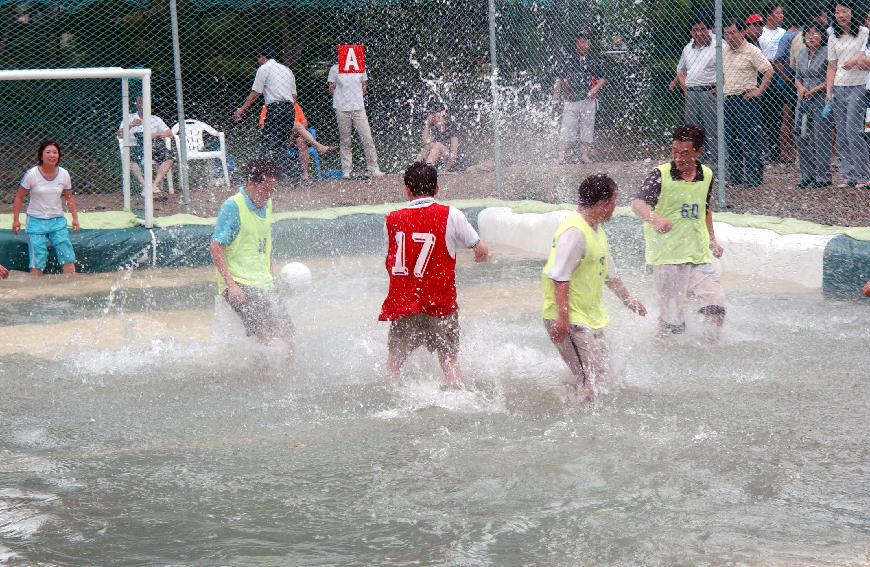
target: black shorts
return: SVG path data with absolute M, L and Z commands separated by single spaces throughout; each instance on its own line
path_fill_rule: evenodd
M 292 335 L 294 328 L 292 320 L 284 307 L 271 292 L 247 286 L 239 285 L 247 298 L 239 305 L 229 301 L 227 289 L 222 294 L 228 303 L 239 316 L 244 326 L 248 336 L 270 336 L 275 339 Z
M 441 318 L 424 314 L 416 314 L 396 319 L 391 322 L 388 335 L 388 349 L 392 356 L 401 362 L 420 346 L 424 346 L 431 352 L 438 352 L 449 358 L 454 358 L 458 355 L 460 332 L 458 316 L 458 310 Z
M 160 138 L 156 139 L 152 139 L 152 161 L 156 166 L 166 161 L 175 159 L 175 153 L 173 149 L 166 147 L 164 139 Z M 134 158 L 141 166 L 144 159 L 144 139 L 142 135 L 136 133 L 135 137 L 138 145 L 135 148 Z

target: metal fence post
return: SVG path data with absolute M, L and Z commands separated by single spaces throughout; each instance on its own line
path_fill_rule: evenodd
M 121 149 L 123 201 L 123 208 L 127 211 L 131 211 L 131 192 L 130 149 L 130 134 L 129 129 L 130 115 L 129 111 L 130 107 L 129 102 L 129 78 L 125 77 L 121 79 L 122 83 L 122 141 Z
M 191 213 L 189 186 L 185 121 L 182 78 L 180 55 L 179 35 L 176 0 L 169 0 L 169 5 L 173 50 L 173 60 L 176 88 L 177 114 L 179 128 L 177 150 L 179 154 L 179 174 L 181 183 L 184 207 L 187 213 Z
M 496 13 L 495 0 L 489 0 L 489 34 L 491 69 L 492 124 L 493 130 L 493 156 L 495 164 L 495 190 L 497 194 L 501 194 L 503 176 L 501 154 L 501 146 L 499 128 L 499 103 L 498 80 L 498 68 L 496 48 L 497 47 L 496 34 Z
M 725 126 L 724 113 L 724 77 L 722 45 L 723 39 L 723 29 L 722 0 L 716 0 L 715 4 L 716 62 L 716 110 L 717 132 L 717 164 L 718 184 L 717 201 L 719 210 L 723 210 L 727 207 L 726 162 Z

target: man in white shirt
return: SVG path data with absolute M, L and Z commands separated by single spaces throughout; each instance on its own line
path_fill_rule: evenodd
M 780 133 L 783 110 L 783 103 L 784 93 L 781 87 L 775 84 L 766 90 L 761 100 L 762 118 L 762 125 L 765 132 L 769 151 L 769 162 L 782 162 L 780 143 Z M 782 7 L 777 1 L 766 3 L 762 10 L 765 25 L 758 40 L 758 45 L 766 59 L 773 63 L 776 58 L 779 43 L 786 31 L 781 25 L 784 19 L 784 12 Z
M 707 165 L 716 173 L 717 154 L 715 141 L 717 137 L 716 133 L 715 88 L 716 80 L 714 36 L 710 32 L 705 19 L 700 15 L 696 15 L 693 19 L 690 30 L 691 41 L 684 48 L 677 67 L 677 81 L 685 92 L 684 123 L 701 126 L 705 132 L 705 138 L 711 141 L 705 147 L 701 162 Z
M 342 173 L 343 179 L 349 179 L 352 174 L 353 165 L 352 156 L 352 131 L 356 131 L 362 143 L 367 164 L 368 176 L 377 177 L 384 175 L 379 168 L 377 154 L 364 105 L 364 95 L 367 91 L 368 77 L 367 72 L 357 73 L 339 73 L 338 63 L 330 68 L 327 80 L 329 91 L 333 97 L 333 107 L 336 113 L 340 139 L 339 144 Z
M 154 198 L 160 200 L 164 200 L 168 198 L 167 194 L 161 190 L 161 185 L 164 178 L 171 169 L 174 162 L 174 152 L 164 143 L 162 139 L 173 139 L 173 133 L 167 124 L 160 117 L 151 114 L 152 160 L 157 167 L 157 172 L 152 183 Z M 132 137 L 131 147 L 138 147 L 138 154 L 134 154 L 130 164 L 130 169 L 144 187 L 144 177 L 138 162 L 142 161 L 144 148 L 141 141 L 144 133 L 144 129 L 142 121 L 142 97 L 138 96 L 135 102 L 137 112 L 130 117 L 129 132 Z M 120 123 L 117 133 L 118 139 L 123 139 L 123 123 Z
M 270 57 L 270 49 L 262 48 L 256 52 L 256 59 L 259 66 L 250 93 L 242 105 L 233 114 L 235 120 L 239 121 L 247 110 L 261 94 L 268 109 L 261 137 L 261 156 L 271 159 L 278 164 L 280 174 L 286 174 L 289 166 L 286 150 L 293 131 L 295 116 L 294 103 L 298 97 L 294 74 L 289 68 Z

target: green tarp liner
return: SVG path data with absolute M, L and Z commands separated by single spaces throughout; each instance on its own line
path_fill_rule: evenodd
M 870 242 L 857 240 L 844 236 L 839 236 L 832 239 L 825 248 L 823 263 L 823 289 L 826 294 L 835 295 L 855 296 L 860 294 L 864 284 L 870 280 Z
M 155 258 L 152 242 L 152 232 L 141 226 L 141 219 L 128 212 L 80 213 L 81 234 L 71 234 L 81 272 L 104 272 L 133 267 L 154 265 L 164 267 L 202 266 L 210 264 L 209 242 L 215 219 L 181 214 L 156 219 L 153 235 L 158 244 Z M 383 215 L 401 207 L 403 203 L 383 204 L 275 213 L 273 226 L 274 250 L 276 258 L 303 258 L 317 256 L 379 254 L 383 252 Z M 733 225 L 769 229 L 781 234 L 850 235 L 835 238 L 826 253 L 825 290 L 832 291 L 852 284 L 862 273 L 859 268 L 843 268 L 828 275 L 840 262 L 860 267 L 870 241 L 870 228 L 831 227 L 793 219 L 724 213 L 715 215 L 716 219 Z M 607 227 L 617 265 L 634 266 L 643 264 L 641 224 L 628 208 L 621 206 Z M 487 207 L 509 207 L 517 213 L 529 212 L 538 213 L 574 209 L 572 205 L 543 203 L 534 201 L 503 201 L 495 199 L 450 201 L 463 210 L 475 226 L 479 212 Z M 0 263 L 16 270 L 27 270 L 27 237 L 14 235 L 8 230 L 0 230 Z M 0 226 L 11 226 L 11 214 L 0 215 Z M 57 271 L 52 253 L 47 271 Z M 855 250 L 858 257 L 846 260 L 850 250 Z

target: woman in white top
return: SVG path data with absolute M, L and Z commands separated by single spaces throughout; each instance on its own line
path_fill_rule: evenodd
M 61 157 L 61 150 L 56 142 L 49 140 L 41 143 L 38 152 L 38 165 L 29 169 L 23 177 L 13 204 L 13 217 L 12 232 L 19 235 L 21 228 L 19 217 L 25 197 L 29 197 L 27 209 L 27 232 L 29 236 L 29 265 L 31 274 L 42 275 L 48 259 L 48 242 L 54 247 L 58 263 L 62 266 L 63 274 L 75 274 L 75 254 L 69 238 L 62 200 L 66 200 L 68 209 L 72 217 L 72 226 L 75 232 L 80 232 L 76 204 L 71 191 L 71 182 L 69 172 L 58 165 Z
M 831 102 L 837 134 L 837 148 L 841 161 L 841 171 L 846 186 L 853 187 L 867 183 L 870 179 L 870 155 L 863 135 L 865 123 L 865 97 L 868 72 L 860 67 L 868 36 L 868 28 L 860 25 L 862 19 L 853 8 L 851 0 L 837 0 L 835 4 L 834 31 L 828 42 L 828 64 L 826 80 L 826 98 Z

